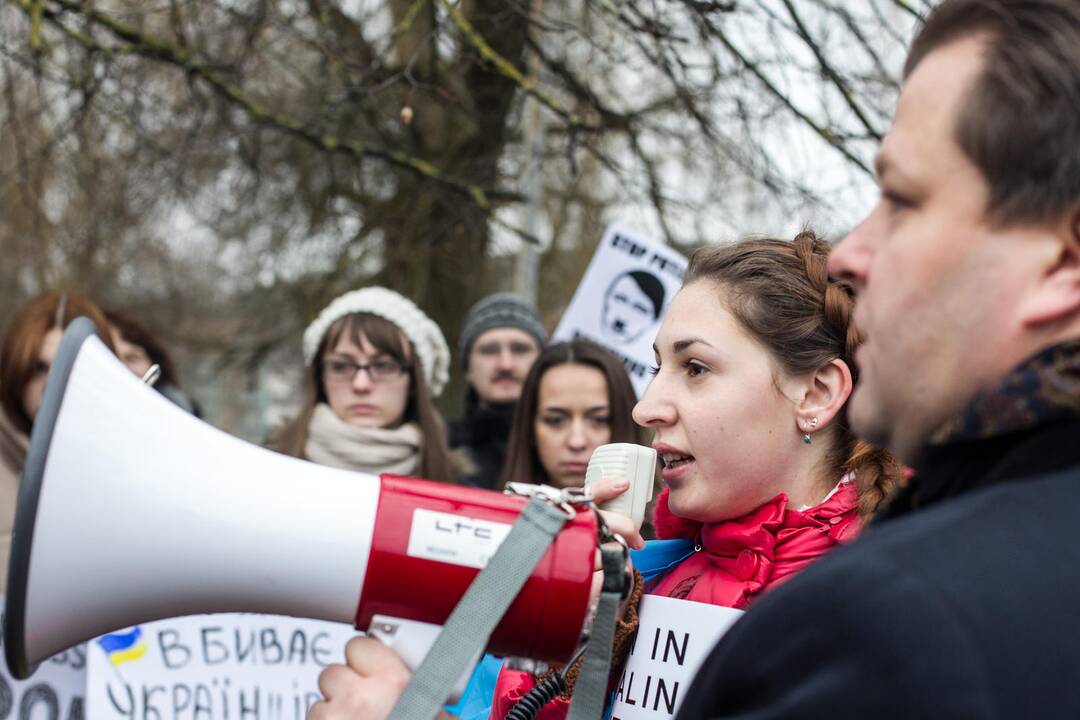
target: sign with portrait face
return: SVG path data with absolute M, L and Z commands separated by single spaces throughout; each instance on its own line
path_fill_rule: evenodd
M 566 341 L 578 338 L 585 338 L 603 345 L 623 360 L 635 389 L 640 397 L 651 377 L 648 369 L 655 363 L 652 345 L 669 303 L 681 285 L 687 265 L 686 258 L 670 247 L 613 224 L 607 229 L 576 291 L 553 336 L 553 341 Z

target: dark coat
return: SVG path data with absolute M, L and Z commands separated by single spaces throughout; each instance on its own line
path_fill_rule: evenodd
M 778 718 L 949 718 L 1080 718 L 1080 397 L 1070 399 L 1077 410 L 1025 428 L 952 443 L 933 451 L 911 487 L 853 545 L 841 548 L 762 600 L 714 647 L 690 689 L 677 718 L 735 718 L 759 720 Z
M 462 419 L 449 423 L 449 445 L 452 450 L 464 450 L 473 466 L 472 471 L 461 479 L 464 484 L 487 489 L 495 489 L 502 469 L 513 418 L 514 405 L 487 408 L 472 404 Z

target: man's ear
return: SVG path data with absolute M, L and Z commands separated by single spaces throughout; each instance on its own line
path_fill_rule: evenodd
M 840 412 L 851 395 L 853 387 L 852 375 L 849 367 L 843 360 L 836 358 L 819 368 L 808 376 L 809 383 L 805 394 L 802 399 L 796 406 L 796 422 L 800 431 L 817 431 L 826 428 Z
M 1056 242 L 1037 286 L 1022 308 L 1021 320 L 1026 327 L 1033 328 L 1080 318 L 1080 207 L 1072 212 L 1055 235 Z

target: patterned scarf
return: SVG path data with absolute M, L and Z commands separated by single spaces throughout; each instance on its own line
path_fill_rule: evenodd
M 1049 348 L 1022 364 L 993 389 L 976 395 L 964 412 L 938 430 L 930 442 L 930 446 L 944 446 L 963 441 L 991 438 L 1063 420 L 1080 418 L 1080 340 L 1072 340 Z
M 963 411 L 937 431 L 926 445 L 914 476 L 909 483 L 879 515 L 875 522 L 902 515 L 910 511 L 995 483 L 1064 469 L 1080 462 L 1080 443 L 1076 442 L 1080 427 L 1080 340 L 1070 340 L 1051 347 L 1035 355 L 1020 365 L 992 389 L 978 393 Z

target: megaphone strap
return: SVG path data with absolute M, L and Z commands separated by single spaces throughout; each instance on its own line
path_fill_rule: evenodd
M 594 720 L 603 717 L 619 606 L 626 593 L 627 576 L 626 567 L 627 555 L 625 547 L 611 548 L 601 547 L 602 564 L 604 572 L 604 581 L 585 656 L 577 676 L 567 720 Z
M 435 717 L 449 696 L 464 667 L 477 658 L 487 643 L 489 637 L 558 533 L 569 518 L 568 512 L 540 496 L 534 496 L 525 507 L 509 533 L 485 567 L 476 577 L 445 623 L 442 631 L 418 668 L 389 716 L 389 720 L 412 720 Z

